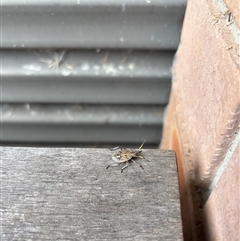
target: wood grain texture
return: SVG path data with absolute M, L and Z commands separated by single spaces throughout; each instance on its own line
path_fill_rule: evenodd
M 143 154 L 150 162 L 139 160 L 145 169 L 143 171 L 136 163 L 132 163 L 123 173 L 119 172 L 122 166 L 106 168 L 107 165 L 113 162 L 111 158 L 112 152 L 107 149 L 54 148 L 33 148 L 11 147 L 1 147 L 1 216 L 2 220 L 1 227 L 1 240 L 88 240 L 182 240 L 182 225 L 180 211 L 180 203 L 176 162 L 174 152 L 163 150 L 143 150 Z

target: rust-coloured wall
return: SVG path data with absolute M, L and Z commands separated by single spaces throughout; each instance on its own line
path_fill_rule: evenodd
M 239 65 L 239 43 L 240 33 L 237 23 L 230 13 L 230 10 L 235 8 L 236 2 L 226 0 L 231 8 L 227 7 L 224 1 L 189 0 L 187 6 L 180 46 L 177 52 L 173 70 L 173 82 L 170 100 L 166 117 L 162 144 L 160 148 L 173 149 L 177 152 L 182 203 L 182 211 L 186 240 L 202 240 L 204 235 L 202 231 L 205 230 L 205 240 L 238 240 L 240 227 L 239 220 L 240 210 L 239 206 L 240 188 L 239 184 L 240 162 L 240 148 L 239 143 L 240 133 L 239 129 L 240 119 L 240 99 L 239 80 L 240 76 Z M 239 16 L 236 10 L 233 15 Z M 222 209 L 228 204 L 226 210 Z

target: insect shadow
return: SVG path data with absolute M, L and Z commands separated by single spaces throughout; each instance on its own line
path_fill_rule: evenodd
M 139 154 L 143 151 L 141 150 L 145 142 L 145 139 L 138 149 L 134 150 L 128 149 L 130 148 L 122 149 L 120 147 L 116 147 L 109 150 L 113 151 L 119 149 L 121 150 L 117 152 L 112 155 L 112 160 L 113 160 L 118 163 L 115 163 L 111 164 L 106 167 L 107 170 L 110 167 L 117 166 L 124 163 L 126 164 L 121 168 L 121 174 L 125 168 L 127 168 L 130 162 L 138 163 L 139 166 L 143 169 L 144 169 L 142 165 L 134 160 L 135 159 L 143 159 L 149 162 L 144 156 L 143 156 Z

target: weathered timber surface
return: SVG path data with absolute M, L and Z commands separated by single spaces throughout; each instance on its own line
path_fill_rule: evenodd
M 139 160 L 144 167 L 143 171 L 137 163 L 133 163 L 121 173 L 121 166 L 105 169 L 107 165 L 112 163 L 111 157 L 112 153 L 109 149 L 52 148 L 34 148 L 0 147 L 1 157 L 1 240 L 7 241 L 14 240 L 20 241 L 24 240 L 174 240 L 182 240 L 182 225 L 180 211 L 180 203 L 176 163 L 174 152 L 163 150 L 143 150 L 143 154 L 150 162 Z

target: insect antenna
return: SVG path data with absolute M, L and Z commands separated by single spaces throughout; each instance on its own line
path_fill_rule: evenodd
M 146 141 L 147 140 L 144 140 L 140 147 L 137 149 L 140 150 L 141 149 Z

